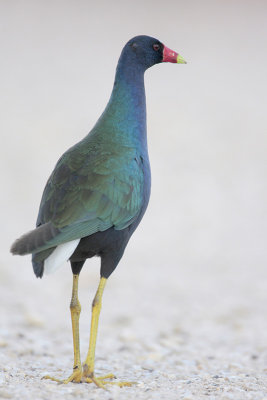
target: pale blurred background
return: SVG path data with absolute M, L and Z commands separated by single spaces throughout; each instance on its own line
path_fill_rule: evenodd
M 87 134 L 105 107 L 111 93 L 117 60 L 126 41 L 135 35 L 146 34 L 155 37 L 187 59 L 188 65 L 157 65 L 146 72 L 146 83 L 149 148 L 152 172 L 152 196 L 145 218 L 133 237 L 122 261 L 110 279 L 109 288 L 106 292 L 106 310 L 103 321 L 126 316 L 129 312 L 134 321 L 127 327 L 138 336 L 139 322 L 143 326 L 140 338 L 158 328 L 154 315 L 159 319 L 169 316 L 165 331 L 177 325 L 190 328 L 195 323 L 206 324 L 219 314 L 225 319 L 235 310 L 242 310 L 239 319 L 249 314 L 252 319 L 244 322 L 244 338 L 248 324 L 266 336 L 266 317 L 267 251 L 266 241 L 267 227 L 266 207 L 267 201 L 267 80 L 266 76 L 267 60 L 267 4 L 264 0 L 248 1 L 106 1 L 24 1 L 1 2 L 1 126 L 2 142 L 0 159 L 2 189 L 1 202 L 2 218 L 0 281 L 6 305 L 1 304 L 8 328 L 19 325 L 24 311 L 36 316 L 42 308 L 41 318 L 45 327 L 51 314 L 69 329 L 68 309 L 71 281 L 70 267 L 66 266 L 54 275 L 39 281 L 33 276 L 29 257 L 13 257 L 8 253 L 12 240 L 34 227 L 42 191 L 48 177 L 61 154 Z M 81 297 L 88 310 L 84 317 L 85 333 L 89 324 L 89 305 L 96 287 L 99 271 L 98 260 L 87 262 L 82 273 Z M 14 302 L 12 314 L 5 307 Z M 71 335 L 69 331 L 69 348 L 71 353 Z

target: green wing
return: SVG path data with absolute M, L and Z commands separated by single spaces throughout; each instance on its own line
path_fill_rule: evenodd
M 124 229 L 132 223 L 140 212 L 142 206 L 144 179 L 142 164 L 134 148 L 121 145 L 109 146 L 98 143 L 90 143 L 90 147 L 76 145 L 64 154 L 58 162 L 55 169 L 48 181 L 42 198 L 37 223 L 39 225 L 49 222 L 59 231 L 58 235 L 49 241 L 42 249 L 68 241 L 87 236 L 99 231 L 103 231 L 113 226 L 118 230 Z

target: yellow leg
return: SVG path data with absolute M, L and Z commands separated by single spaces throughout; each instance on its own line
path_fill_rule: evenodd
M 74 357 L 73 374 L 67 379 L 62 382 L 67 383 L 72 382 L 81 382 L 82 376 L 82 369 L 80 355 L 80 351 L 79 328 L 79 319 L 81 310 L 81 306 L 78 297 L 78 284 L 79 274 L 73 274 L 73 283 L 72 296 L 70 306 L 72 325 L 73 341 Z
M 133 384 L 129 382 L 116 382 L 104 381 L 107 379 L 111 379 L 116 377 L 112 374 L 109 374 L 105 376 L 101 377 L 95 377 L 94 372 L 95 356 L 95 352 L 97 335 L 99 318 L 102 304 L 102 298 L 107 279 L 102 276 L 95 296 L 92 305 L 91 329 L 90 334 L 89 348 L 86 359 L 83 365 L 83 374 L 85 381 L 89 383 L 94 382 L 97 386 L 105 389 L 105 384 L 114 384 L 120 386 L 130 386 Z
M 104 385 L 109 384 L 117 385 L 121 387 L 126 386 L 131 386 L 132 382 L 114 382 L 106 381 L 107 379 L 111 379 L 115 377 L 112 373 L 101 377 L 95 377 L 94 372 L 95 356 L 95 352 L 97 335 L 99 318 L 102 304 L 102 298 L 107 279 L 102 277 L 101 278 L 97 291 L 92 304 L 91 328 L 90 335 L 89 348 L 87 356 L 82 369 L 80 358 L 79 335 L 79 319 L 81 308 L 78 298 L 78 281 L 79 275 L 73 275 L 73 286 L 71 302 L 70 306 L 72 323 L 74 355 L 74 361 L 73 372 L 69 378 L 63 381 L 49 376 L 43 378 L 66 384 L 70 382 L 74 382 L 79 383 L 79 382 L 94 383 L 99 387 L 106 389 Z
M 55 381 L 64 383 L 68 383 L 72 381 L 75 382 L 81 382 L 82 376 L 82 370 L 80 356 L 79 332 L 79 319 L 81 310 L 81 306 L 78 297 L 78 284 L 79 274 L 73 274 L 73 281 L 72 294 L 70 306 L 72 325 L 73 341 L 74 357 L 73 374 L 67 379 L 63 381 L 53 377 L 45 376 L 44 379 L 49 379 Z
M 89 350 L 85 362 L 83 366 L 84 373 L 89 377 L 93 376 L 94 372 L 95 354 L 96 341 L 98 328 L 99 317 L 101 309 L 103 292 L 105 287 L 106 282 L 106 278 L 101 277 L 99 285 L 97 291 L 92 304 L 91 330 L 90 333 Z
M 73 288 L 71 301 L 70 305 L 72 324 L 73 339 L 74 355 L 74 364 L 73 368 L 74 370 L 78 368 L 81 369 L 80 353 L 79 332 L 79 319 L 81 310 L 81 306 L 78 297 L 78 283 L 79 275 L 73 275 Z

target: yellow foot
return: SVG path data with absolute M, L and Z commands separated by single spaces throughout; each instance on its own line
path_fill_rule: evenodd
M 95 383 L 97 386 L 102 388 L 106 390 L 106 388 L 105 386 L 109 384 L 114 385 L 116 385 L 120 387 L 128 386 L 128 387 L 133 385 L 135 383 L 133 382 L 124 382 L 118 381 L 120 382 L 114 381 L 105 381 L 108 379 L 113 379 L 116 377 L 112 374 L 109 374 L 104 376 L 98 377 L 93 376 L 95 375 L 88 377 L 84 376 L 84 381 L 88 383 Z
M 79 369 L 75 369 L 71 375 L 70 376 L 70 377 L 65 380 L 57 379 L 59 378 L 52 377 L 48 375 L 45 376 L 41 379 L 47 379 L 60 383 L 66 384 L 70 382 L 73 382 L 78 383 L 82 382 L 83 374 L 82 370 L 78 368 Z
M 114 374 L 109 374 L 104 376 L 98 377 L 93 376 L 95 375 L 89 375 L 91 376 L 86 375 L 81 369 L 76 369 L 70 376 L 70 377 L 65 380 L 61 380 L 47 375 L 42 378 L 43 379 L 47 379 L 60 383 L 64 384 L 68 384 L 70 382 L 80 383 L 83 382 L 89 383 L 93 383 L 97 386 L 106 390 L 106 385 L 108 384 L 117 385 L 120 387 L 129 386 L 127 387 L 131 386 L 136 383 L 134 382 L 125 382 L 107 381 L 107 379 L 113 379 L 115 378 Z

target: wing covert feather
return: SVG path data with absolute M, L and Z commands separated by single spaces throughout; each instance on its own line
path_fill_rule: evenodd
M 134 148 L 116 145 L 116 148 L 105 150 L 102 145 L 98 146 L 94 144 L 93 149 L 89 149 L 85 152 L 83 147 L 76 145 L 64 154 L 58 162 L 46 185 L 41 202 L 37 223 L 39 225 L 51 221 L 55 227 L 60 230 L 60 242 L 71 240 L 90 235 L 96 232 L 105 230 L 113 226 L 118 230 L 126 228 L 133 222 L 140 212 L 142 206 L 143 196 L 144 176 L 140 158 Z M 57 242 L 55 237 L 53 244 Z

